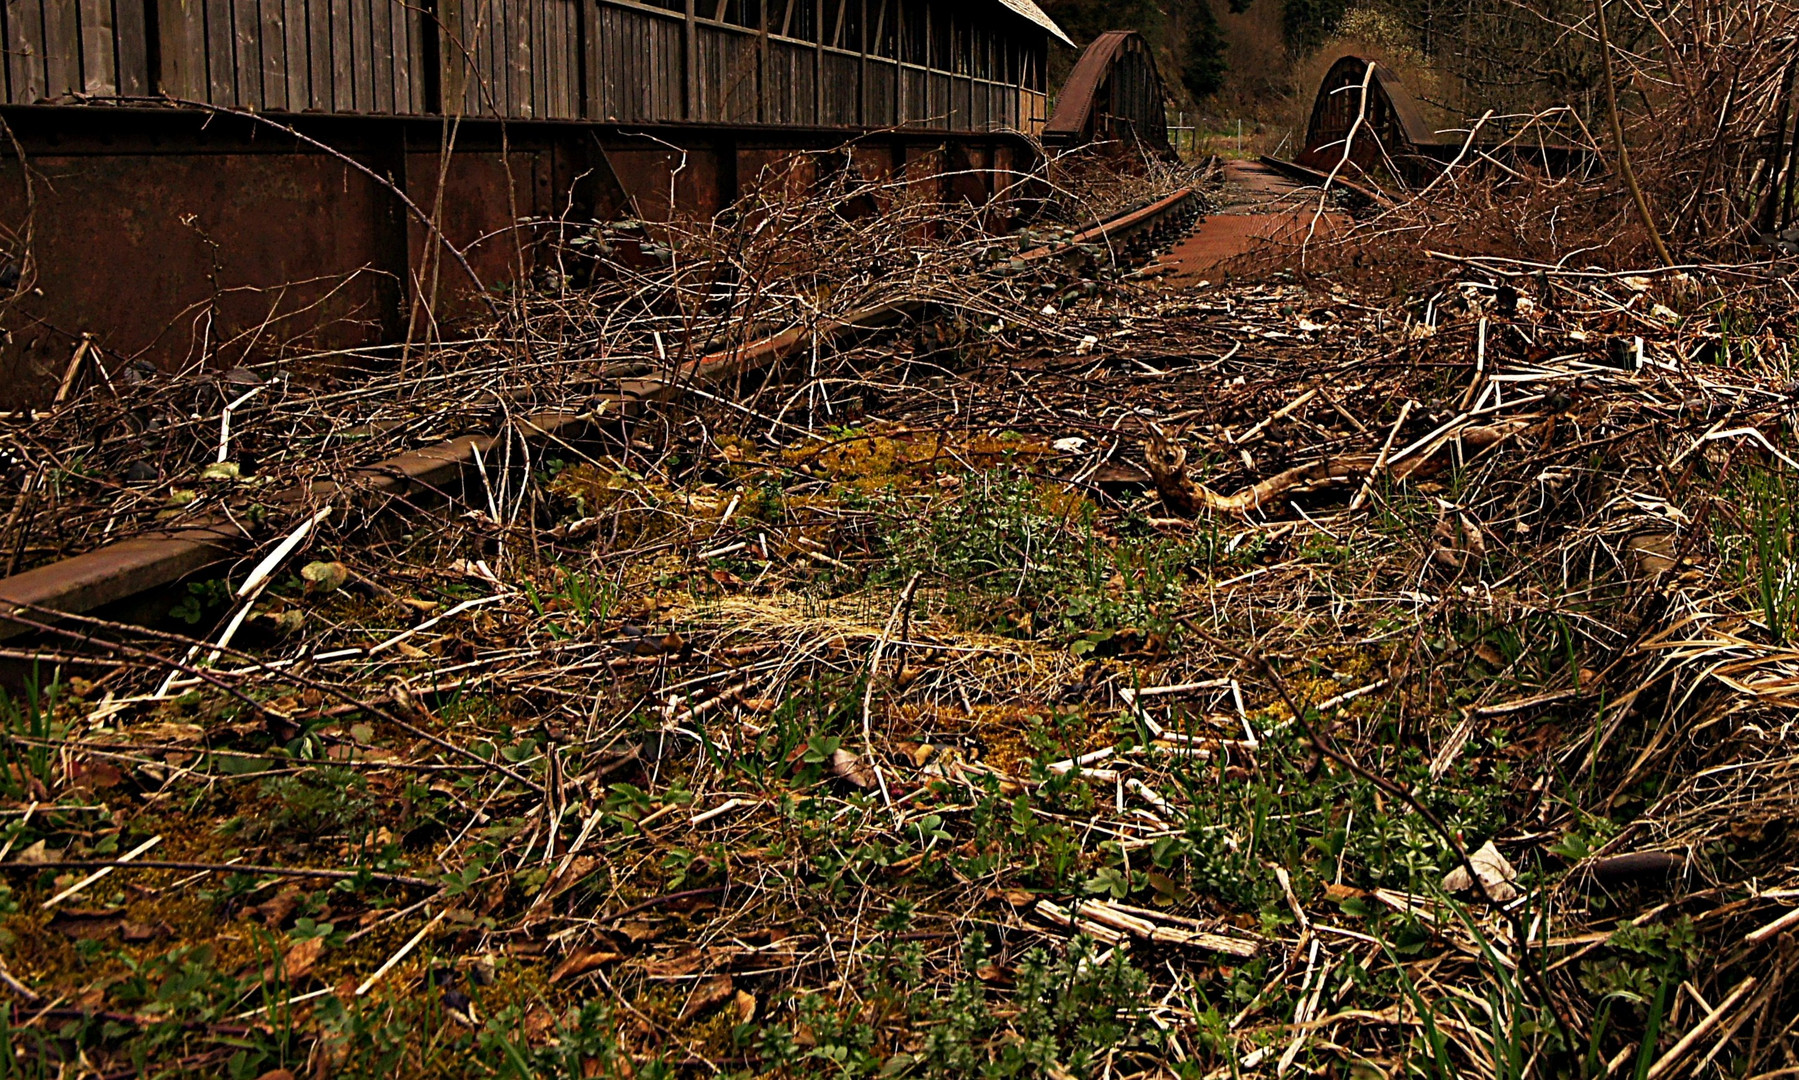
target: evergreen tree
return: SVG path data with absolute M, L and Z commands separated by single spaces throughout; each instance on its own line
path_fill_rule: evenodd
M 1195 100 L 1202 99 L 1222 88 L 1227 67 L 1224 37 L 1207 0 L 1194 0 L 1188 16 L 1183 58 L 1180 74 L 1181 82 Z M 1236 11 L 1238 0 L 1232 0 L 1232 7 Z
M 1350 6 L 1349 0 L 1282 0 L 1282 29 L 1289 50 L 1295 55 L 1302 55 L 1318 47 L 1332 34 Z

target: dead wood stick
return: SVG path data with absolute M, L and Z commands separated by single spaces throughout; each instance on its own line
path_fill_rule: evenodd
M 665 904 L 720 892 L 728 891 L 730 884 L 728 881 L 719 885 L 680 891 L 659 896 L 628 907 L 601 919 L 602 922 L 613 922 L 635 913 Z
M 71 638 L 84 644 L 100 648 L 118 651 L 183 671 L 213 686 L 247 706 L 259 715 L 285 721 L 285 716 L 265 704 L 254 699 L 210 673 L 192 665 L 152 651 L 120 642 L 108 642 L 74 629 L 44 623 L 21 616 L 20 611 L 44 612 L 53 617 L 66 617 L 71 614 L 31 605 L 20 605 L 13 611 L 0 610 L 0 618 L 42 632 Z
M 57 860 L 0 862 L 0 871 L 93 870 L 108 868 L 197 871 L 226 871 L 294 877 L 310 877 L 334 880 L 350 880 L 365 877 L 372 882 L 419 887 L 436 887 L 438 883 L 422 878 L 407 875 L 318 868 L 288 867 L 252 864 L 199 862 L 168 860 L 122 860 Z
M 922 572 L 915 572 L 904 588 L 881 634 L 872 650 L 862 703 L 862 723 L 864 742 L 864 754 L 874 771 L 884 803 L 891 813 L 893 805 L 883 773 L 874 755 L 872 731 L 872 709 L 875 683 L 878 676 L 883 654 L 903 615 L 909 608 Z
M 1237 446 L 1244 445 L 1274 422 L 1283 419 L 1302 407 L 1320 392 L 1320 387 L 1313 387 L 1300 395 L 1253 426 L 1241 435 L 1227 440 Z
M 153 651 L 117 641 L 108 641 L 80 631 L 25 618 L 18 612 L 27 611 L 100 628 L 141 634 L 159 640 L 195 646 L 211 644 L 191 637 L 143 627 L 136 627 L 73 612 L 65 612 L 30 604 L 22 604 L 12 611 L 0 610 L 0 618 L 44 632 L 68 637 L 87 645 L 146 658 L 162 666 L 178 668 L 241 701 L 261 715 L 288 723 L 292 718 L 247 695 L 219 678 L 214 672 L 189 665 Z M 256 670 L 329 695 L 396 726 L 443 749 L 510 778 L 539 793 L 546 794 L 545 786 L 495 759 L 490 760 L 404 720 L 395 713 L 333 685 L 315 680 L 292 670 L 278 671 L 253 655 L 230 647 L 220 652 L 246 661 Z
M 66 401 L 78 376 L 82 362 L 91 347 L 91 335 L 84 333 L 66 368 L 52 402 L 53 408 L 60 406 Z
M 1647 232 L 1653 247 L 1664 266 L 1674 266 L 1674 261 L 1655 224 L 1645 196 L 1638 181 L 1631 163 L 1620 118 L 1609 38 L 1604 9 L 1604 0 L 1593 0 L 1598 42 L 1602 58 L 1603 76 L 1610 127 L 1617 153 L 1620 174 L 1631 196 L 1641 223 Z
M 1673 1071 L 1685 1056 L 1721 1022 L 1730 1008 L 1746 997 L 1758 982 L 1758 977 L 1751 975 L 1744 977 L 1724 1000 L 1719 1003 L 1667 1052 L 1650 1067 L 1646 1075 L 1646 1080 L 1657 1080 Z
M 1351 159 L 1355 140 L 1366 119 L 1369 91 L 1377 66 L 1376 62 L 1369 60 L 1360 87 L 1360 95 L 1357 114 L 1345 138 L 1343 154 L 1322 183 L 1318 205 L 1309 222 L 1306 236 L 1302 244 L 1302 252 L 1315 236 L 1319 221 L 1324 217 L 1330 185 L 1337 180 L 1339 174 Z
M 40 996 L 19 980 L 8 970 L 3 960 L 0 960 L 0 983 L 16 994 L 28 1001 L 33 1002 L 40 1000 Z
M 1289 490 L 1302 484 L 1322 485 L 1339 481 L 1371 468 L 1373 459 L 1365 455 L 1346 457 L 1291 468 L 1251 485 L 1232 495 L 1221 495 L 1194 481 L 1185 471 L 1186 453 L 1185 448 L 1160 437 L 1153 437 L 1144 444 L 1146 462 L 1154 484 L 1171 510 L 1191 518 L 1202 509 L 1242 516 L 1268 503 Z
M 434 916 L 417 932 L 393 954 L 372 974 L 359 985 L 354 992 L 354 996 L 360 997 L 368 993 L 385 975 L 402 961 L 441 921 L 447 913 L 448 909 L 442 909 Z
M 1532 962 L 1528 943 L 1530 939 L 1518 910 L 1502 909 L 1476 871 L 1459 832 L 1451 830 L 1438 815 L 1413 792 L 1385 776 L 1373 771 L 1339 748 L 1327 730 L 1321 731 L 1310 722 L 1308 711 L 1317 708 L 1301 702 L 1282 675 L 1263 652 L 1245 650 L 1195 627 L 1194 632 L 1213 647 L 1257 667 L 1273 686 L 1307 740 L 1325 757 L 1407 805 L 1455 854 L 1483 899 L 1512 918 L 1515 939 L 1523 945 L 1518 970 L 1539 992 L 1566 1039 L 1579 1030 L 1546 983 L 1544 974 Z M 1277 869 L 1277 878 L 1284 872 Z
M 1461 149 L 1453 160 L 1448 163 L 1413 199 L 1413 203 L 1419 203 L 1433 191 L 1437 185 L 1447 178 L 1452 178 L 1453 174 L 1474 146 L 1475 141 L 1483 127 L 1494 114 L 1494 110 L 1488 109 L 1471 127 Z
M 1389 433 L 1363 485 L 1352 499 L 1348 508 L 1352 511 L 1357 510 L 1368 496 L 1379 473 L 1386 467 L 1388 456 L 1399 432 L 1410 415 L 1414 402 L 1408 398 L 1403 404 L 1398 418 Z
M 1799 908 L 1794 908 L 1772 921 L 1745 935 L 1745 942 L 1752 945 L 1759 944 L 1799 924 Z
M 41 908 L 49 908 L 60 902 L 76 895 L 112 872 L 119 866 L 134 860 L 140 855 L 161 843 L 164 838 L 162 834 L 157 834 L 120 857 L 113 865 L 104 866 L 92 872 L 78 882 L 71 885 L 44 902 Z

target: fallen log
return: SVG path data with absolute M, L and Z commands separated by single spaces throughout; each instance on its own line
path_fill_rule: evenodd
M 1230 495 L 1220 494 L 1193 479 L 1186 470 L 1187 448 L 1159 432 L 1154 432 L 1143 443 L 1146 467 L 1167 509 L 1180 516 L 1197 517 L 1203 510 L 1241 517 L 1285 495 L 1314 491 L 1365 477 L 1383 467 L 1378 455 L 1365 453 L 1344 455 L 1286 469 Z M 1436 451 L 1458 437 L 1468 447 L 1486 449 L 1529 428 L 1534 420 L 1520 419 L 1497 425 L 1463 428 L 1458 432 L 1446 433 L 1435 447 L 1384 468 L 1397 480 L 1428 476 L 1440 471 L 1443 465 L 1435 459 Z

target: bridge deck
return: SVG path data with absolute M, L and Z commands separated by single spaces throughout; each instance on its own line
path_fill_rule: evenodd
M 1227 262 L 1266 248 L 1294 246 L 1305 238 L 1317 206 L 1316 191 L 1258 161 L 1229 161 L 1224 164 L 1221 206 L 1193 231 L 1154 261 L 1164 285 L 1175 288 L 1189 287 L 1215 274 Z M 1313 234 L 1318 237 L 1328 235 L 1341 225 L 1340 215 L 1328 213 L 1321 217 Z

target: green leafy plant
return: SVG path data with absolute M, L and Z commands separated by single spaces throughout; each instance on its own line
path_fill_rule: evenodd
M 1715 539 L 1728 572 L 1758 608 L 1772 638 L 1784 645 L 1799 636 L 1799 533 L 1795 532 L 1793 501 L 1799 492 L 1785 473 L 1775 469 L 1755 467 L 1744 470 L 1728 489 L 1726 501 L 1734 512 L 1718 515 Z
M 271 778 L 262 782 L 260 790 L 273 804 L 268 814 L 257 818 L 259 835 L 274 837 L 292 836 L 311 840 L 338 835 L 359 839 L 379 821 L 381 803 L 369 790 L 366 779 L 352 770 L 334 767 L 321 767 L 296 776 Z
M 221 579 L 209 579 L 202 581 L 189 583 L 181 601 L 170 610 L 170 615 L 190 625 L 198 624 L 212 612 L 227 604 L 232 599 L 229 584 Z
M 0 689 L 0 794 L 16 799 L 31 797 L 34 789 L 41 794 L 49 785 L 51 778 L 51 750 L 48 743 L 53 733 L 52 717 L 61 686 L 54 682 L 41 689 L 35 669 L 25 682 L 21 698 L 16 698 Z

